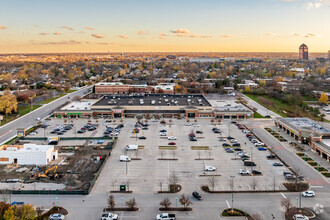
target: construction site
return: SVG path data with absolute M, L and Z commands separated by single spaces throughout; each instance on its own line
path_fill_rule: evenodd
M 98 174 L 102 166 L 108 158 L 114 143 L 113 141 L 95 140 L 80 140 L 79 142 L 75 141 L 70 141 L 75 145 L 68 145 L 67 141 L 61 141 L 58 145 L 54 146 L 58 153 L 58 157 L 50 162 L 46 165 L 18 165 L 17 163 L 13 163 L 5 165 L 0 165 L 0 190 L 65 190 L 69 191 L 73 190 L 78 191 L 84 191 L 89 190 L 91 184 Z M 14 146 L 26 143 L 27 141 L 19 142 Z

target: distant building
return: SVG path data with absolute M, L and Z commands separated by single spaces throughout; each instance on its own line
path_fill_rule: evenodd
M 9 164 L 13 163 L 21 165 L 47 165 L 49 162 L 58 158 L 58 151 L 54 149 L 54 145 L 43 145 L 29 144 L 25 144 L 23 145 L 4 145 L 0 147 L 0 164 Z
M 327 54 L 327 59 L 330 60 L 330 49 Z
M 303 44 L 299 47 L 299 59 L 304 60 L 308 60 L 308 49 L 307 45 Z

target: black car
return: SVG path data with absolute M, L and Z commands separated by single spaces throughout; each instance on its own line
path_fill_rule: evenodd
M 222 147 L 223 146 L 227 146 L 226 147 L 231 145 L 227 143 L 223 143 Z
M 193 136 L 191 136 L 189 137 L 190 141 L 197 141 L 197 138 Z
M 268 160 L 269 159 L 275 159 L 277 157 L 273 154 L 268 155 L 266 156 Z
M 236 139 L 234 137 L 228 136 L 227 139 L 229 140 L 232 139 Z
M 192 194 L 192 196 L 199 200 L 202 200 L 202 196 L 197 192 L 195 190 Z
M 146 137 L 144 136 L 142 136 L 137 139 L 146 139 Z
M 160 130 L 161 133 L 166 132 L 167 132 L 167 131 L 163 129 L 164 130 Z
M 242 151 L 242 149 L 240 148 L 233 148 L 234 151 Z
M 60 131 L 56 133 L 58 134 L 56 135 L 63 135 L 64 133 Z
M 84 133 L 84 130 L 78 130 L 77 133 Z
M 142 130 L 148 130 L 148 127 L 142 127 Z
M 240 147 L 241 146 L 240 143 L 233 143 L 232 146 Z
M 54 134 L 58 132 L 54 130 L 49 133 Z
M 261 175 L 263 173 L 257 170 L 252 170 L 252 174 L 257 175 Z
M 204 132 L 200 131 L 196 131 L 196 133 L 202 134 Z
M 247 155 L 242 155 L 241 158 L 243 159 L 244 158 L 248 158 L 246 159 L 251 158 Z
M 236 121 L 232 121 L 231 124 L 237 124 L 237 122 Z
M 221 133 L 221 131 L 217 129 L 212 131 L 215 133 Z

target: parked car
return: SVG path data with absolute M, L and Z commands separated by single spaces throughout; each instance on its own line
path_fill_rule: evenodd
M 256 165 L 253 161 L 247 160 L 245 161 L 244 162 L 244 166 L 256 166 Z
M 227 141 L 223 138 L 220 138 L 219 141 L 224 142 L 222 141 Z
M 105 213 L 103 214 L 102 215 L 101 220 L 117 220 L 118 219 L 118 215 L 113 213 Z
M 294 220 L 309 220 L 309 218 L 308 217 L 301 214 L 295 214 L 293 217 Z
M 168 143 L 168 145 L 176 145 L 176 143 L 175 142 L 172 142 Z
M 206 171 L 214 171 L 217 169 L 215 167 L 211 166 L 205 166 L 204 169 Z
M 228 147 L 226 146 L 231 146 L 231 145 L 227 143 L 223 143 L 222 146 Z
M 137 139 L 146 139 L 146 137 L 144 136 L 142 136 Z
M 248 175 L 251 173 L 247 170 L 241 169 L 239 169 L 239 174 L 244 175 Z
M 192 196 L 199 200 L 202 200 L 202 196 L 197 192 L 195 190 L 192 194 Z
M 160 133 L 160 136 L 167 136 L 167 134 L 165 133 Z
M 163 213 L 162 214 L 158 214 L 156 217 L 157 220 L 176 220 L 175 214 Z
M 252 170 L 252 174 L 255 175 L 261 175 L 263 173 L 257 170 Z
M 64 220 L 65 218 L 65 216 L 59 213 L 56 213 L 52 214 L 49 216 L 49 220 Z
M 197 124 L 194 124 L 191 126 L 196 127 L 201 127 Z
M 268 155 L 266 156 L 268 160 L 269 159 L 275 159 L 277 157 L 273 154 Z
M 244 151 L 240 148 L 236 147 L 237 148 L 233 148 L 234 151 Z
M 287 174 L 293 175 L 293 173 L 285 171 L 283 172 L 283 176 L 289 175 Z
M 169 138 L 168 136 L 168 140 L 174 140 L 178 139 L 174 136 L 170 136 Z
M 275 162 L 274 164 L 273 162 L 273 166 L 283 166 L 283 164 L 279 162 Z
M 195 132 L 201 134 L 204 132 L 198 130 L 198 131 Z
M 148 127 L 143 127 L 142 130 L 148 130 Z
M 39 133 L 36 131 L 32 132 L 31 131 L 30 135 L 35 135 Z
M 120 161 L 123 162 L 130 162 L 131 160 L 131 158 L 125 155 L 121 155 L 120 157 Z
M 260 142 L 257 142 L 253 144 L 256 146 L 264 146 L 264 143 Z
M 190 136 L 190 141 L 197 141 L 197 138 L 193 136 L 191 138 Z
M 163 129 L 164 130 L 160 130 L 160 134 L 161 133 L 167 132 L 167 131 Z
M 256 148 L 260 151 L 266 151 L 268 149 L 263 147 L 261 147 Z
M 314 191 L 304 191 L 306 192 L 302 192 L 302 196 L 305 197 L 315 197 L 315 195 Z
M 234 153 L 235 151 L 234 150 L 230 148 L 227 148 L 225 149 L 227 153 Z
M 235 146 L 240 147 L 242 145 L 239 143 L 233 143 L 232 146 Z

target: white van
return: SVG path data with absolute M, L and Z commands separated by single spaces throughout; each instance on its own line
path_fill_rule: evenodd
M 120 157 L 120 161 L 123 162 L 130 162 L 131 161 L 130 157 L 129 157 L 125 155 L 121 155 Z
M 127 145 L 125 149 L 128 150 L 138 150 L 138 145 Z

